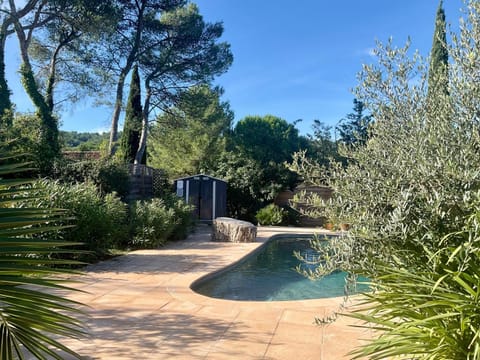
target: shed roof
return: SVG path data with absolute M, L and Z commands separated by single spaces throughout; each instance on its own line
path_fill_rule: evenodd
M 226 181 L 222 179 L 214 177 L 209 175 L 203 174 L 195 174 L 197 175 L 193 175 L 179 178 L 175 179 L 174 180 L 174 181 L 183 180 L 191 179 L 195 177 L 207 177 L 213 180 L 221 181 L 225 183 L 226 183 Z

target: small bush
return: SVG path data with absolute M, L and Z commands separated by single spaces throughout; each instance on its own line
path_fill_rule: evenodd
M 184 238 L 188 232 L 192 223 L 191 211 L 191 207 L 185 204 L 182 200 L 173 198 L 175 196 L 167 196 L 161 199 L 156 198 L 146 201 L 137 201 L 132 204 L 130 210 L 130 221 L 133 234 L 132 246 L 136 247 L 153 248 L 164 244 L 167 240 Z
M 193 207 L 185 203 L 182 199 L 178 198 L 175 194 L 171 193 L 167 193 L 162 196 L 167 205 L 168 206 L 174 209 L 176 215 L 175 228 L 172 234 L 170 235 L 169 240 L 178 240 L 186 238 L 194 224 L 194 220 L 192 214 Z
M 122 197 L 127 196 L 129 189 L 129 177 L 127 169 L 125 165 L 113 162 L 106 161 L 99 164 L 98 171 L 96 174 L 95 172 L 96 178 L 93 179 L 94 182 L 99 188 L 103 194 L 107 194 L 112 192 L 116 192 Z
M 56 208 L 66 209 L 72 218 L 71 222 L 67 222 L 62 225 L 75 225 L 56 232 L 56 236 L 68 242 L 83 242 L 85 249 L 91 252 L 91 256 L 84 260 L 90 260 L 104 257 L 111 248 L 120 246 L 128 242 L 127 212 L 126 205 L 122 203 L 116 194 L 108 194 L 104 198 L 93 184 L 62 184 L 57 181 L 43 180 L 34 185 L 43 196 L 39 199 L 27 201 L 24 205 L 28 206 L 43 207 L 47 205 Z
M 118 196 L 115 192 L 105 195 L 104 200 L 104 205 L 107 215 L 109 219 L 109 223 L 112 227 L 110 233 L 111 237 L 110 242 L 113 248 L 126 248 L 130 239 L 128 219 L 128 207 Z
M 274 204 L 270 204 L 263 208 L 258 211 L 255 217 L 259 225 L 279 225 L 283 223 L 286 219 L 288 215 L 286 211 L 280 207 Z
M 88 262 L 104 258 L 110 255 L 110 249 L 124 249 L 129 247 L 144 248 L 158 247 L 168 240 L 176 240 L 185 238 L 193 225 L 192 216 L 192 207 L 188 205 L 171 193 L 161 199 L 157 198 L 147 201 L 137 201 L 131 204 L 129 212 L 128 206 L 120 199 L 116 193 L 110 193 L 103 196 L 97 187 L 91 183 L 68 184 L 50 180 L 42 180 L 33 184 L 31 194 L 35 195 L 19 202 L 19 205 L 25 208 L 41 208 L 47 206 L 51 208 L 65 209 L 70 216 L 58 223 L 62 228 L 53 234 L 45 235 L 45 239 L 61 239 L 68 242 L 83 243 L 83 249 L 89 251 L 73 256 L 77 259 Z
M 154 199 L 146 201 L 136 201 L 130 205 L 130 213 L 131 227 L 134 235 L 133 236 L 132 245 L 136 247 L 157 247 L 165 243 L 172 232 L 174 227 L 174 213 L 173 209 L 168 209 L 163 200 L 154 198 Z

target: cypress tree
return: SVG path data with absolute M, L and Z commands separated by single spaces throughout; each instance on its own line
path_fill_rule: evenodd
M 429 99 L 434 94 L 438 94 L 448 95 L 448 54 L 446 32 L 446 21 L 445 12 L 443 8 L 443 0 L 440 0 L 436 15 L 435 27 L 430 57 L 430 64 L 428 76 L 428 89 Z
M 134 65 L 133 69 L 128 100 L 127 103 L 125 121 L 120 146 L 123 160 L 127 163 L 133 163 L 139 146 L 142 124 L 142 113 L 141 96 L 140 79 L 138 69 L 138 65 Z M 145 165 L 145 155 L 141 162 Z
M 10 99 L 11 93 L 8 87 L 6 79 L 5 72 L 4 46 L 0 45 L 0 62 L 0 128 L 3 129 L 10 127 L 12 125 L 13 115 L 13 105 Z M 0 44 L 4 44 L 6 37 L 3 31 L 0 34 Z

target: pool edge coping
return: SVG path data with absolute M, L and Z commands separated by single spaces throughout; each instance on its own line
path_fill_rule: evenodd
M 180 274 L 175 280 L 176 287 L 171 288 L 167 286 L 167 290 L 171 296 L 183 301 L 201 305 L 212 304 L 224 305 L 229 303 L 233 306 L 244 307 L 269 307 L 289 309 L 296 308 L 316 308 L 320 307 L 332 309 L 340 308 L 345 301 L 344 296 L 336 297 L 313 299 L 273 301 L 239 300 L 222 299 L 210 297 L 196 292 L 190 287 L 196 282 L 203 278 L 226 270 L 244 259 L 251 254 L 260 249 L 273 237 L 279 235 L 310 235 L 317 234 L 340 235 L 341 233 L 318 228 L 268 227 L 257 227 L 257 236 L 255 242 L 238 244 L 251 244 L 251 249 L 246 250 L 236 259 L 228 265 L 224 265 L 212 271 L 196 272 L 194 279 L 191 273 Z M 349 301 L 355 301 L 356 296 L 351 296 Z M 184 288 L 179 291 L 179 287 Z
M 288 232 L 290 233 L 280 232 L 273 235 L 262 240 L 257 247 L 241 256 L 240 258 L 229 264 L 216 270 L 210 272 L 200 277 L 192 282 L 189 287 L 194 293 L 213 299 L 232 301 L 236 302 L 240 301 L 253 302 L 264 302 L 268 303 L 275 302 L 300 301 L 339 298 L 334 296 L 310 299 L 274 300 L 244 300 L 226 299 L 217 297 L 213 297 L 199 293 L 194 288 L 205 282 L 215 278 L 229 271 L 233 268 L 240 265 L 251 257 L 260 252 L 271 242 L 278 239 L 293 237 L 301 238 L 302 237 L 308 238 L 309 237 L 313 237 L 319 234 L 318 232 Z M 328 232 L 323 231 L 322 233 L 326 236 L 338 236 L 341 234 L 334 232 Z

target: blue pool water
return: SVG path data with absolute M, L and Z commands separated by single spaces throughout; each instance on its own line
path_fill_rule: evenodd
M 317 280 L 311 280 L 298 273 L 295 269 L 297 265 L 307 266 L 293 256 L 294 251 L 298 251 L 311 257 L 316 255 L 315 251 L 311 248 L 309 238 L 301 237 L 277 237 L 272 239 L 265 245 L 239 263 L 223 271 L 205 279 L 201 279 L 192 285 L 192 289 L 199 293 L 210 297 L 233 300 L 273 301 L 311 299 L 344 296 L 345 277 L 346 273 L 339 271 Z M 367 289 L 366 285 L 359 284 L 356 289 L 363 292 Z

